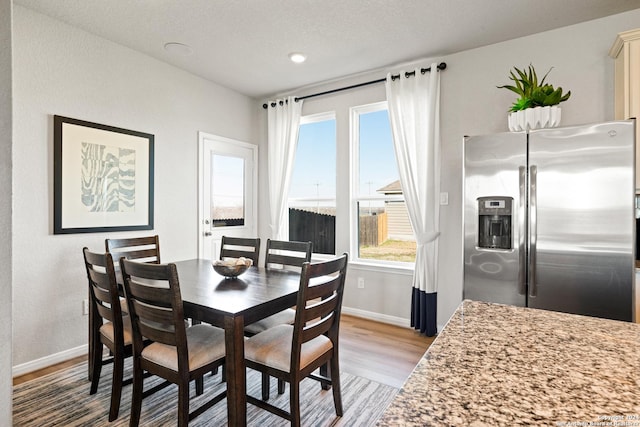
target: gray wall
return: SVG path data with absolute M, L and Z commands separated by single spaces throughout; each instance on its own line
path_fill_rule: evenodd
M 4 302 L 0 313 L 0 342 L 4 343 L 0 347 L 0 411 L 0 420 L 11 420 L 12 406 L 12 349 L 10 344 L 12 337 L 12 308 L 11 304 L 12 290 L 11 256 L 12 192 L 11 178 L 12 170 L 12 86 L 11 82 L 12 42 L 11 28 L 12 10 L 12 0 L 0 0 L 0 66 L 0 301 Z
M 87 298 L 87 285 L 81 252 L 83 246 L 102 251 L 106 237 L 160 234 L 162 259 L 173 260 L 197 257 L 197 166 L 198 130 L 251 143 L 256 141 L 255 122 L 257 108 L 252 99 L 117 44 L 105 40 L 20 6 L 14 6 L 14 157 L 13 189 L 15 194 L 13 231 L 16 236 L 13 247 L 14 315 L 13 365 L 25 370 L 66 358 L 84 350 L 87 343 L 87 316 L 82 316 L 82 301 Z M 52 118 L 54 114 L 155 134 L 155 231 L 143 232 L 53 235 L 53 151 Z
M 462 209 L 461 205 L 462 181 L 462 136 L 507 131 L 507 111 L 516 94 L 495 87 L 509 83 L 508 74 L 513 66 L 526 67 L 531 62 L 542 75 L 553 66 L 547 81 L 572 92 L 571 99 L 562 104 L 562 125 L 568 125 L 613 120 L 613 61 L 607 54 L 618 32 L 640 27 L 640 9 L 633 11 L 581 24 L 442 57 L 431 58 L 314 87 L 300 89 L 293 94 L 299 96 L 385 77 L 386 73 L 426 66 L 433 62 L 445 61 L 448 67 L 441 75 L 442 192 L 449 192 L 449 204 L 441 208 L 438 309 L 438 325 L 443 326 L 462 299 Z M 398 324 L 408 324 L 410 299 L 411 273 L 373 268 L 366 265 L 351 264 L 344 299 L 345 311 Z M 349 194 L 348 176 L 349 172 L 349 107 L 385 100 L 384 84 L 379 84 L 306 100 L 303 109 L 303 115 L 329 111 L 336 111 L 338 148 L 338 182 L 343 184 L 337 190 L 338 215 L 337 234 L 337 252 L 350 251 L 348 222 Z M 365 278 L 365 289 L 356 288 L 357 277 Z M 261 230 L 269 233 L 262 215 Z M 265 177 L 264 158 L 260 176 Z M 260 144 L 266 148 L 265 136 Z

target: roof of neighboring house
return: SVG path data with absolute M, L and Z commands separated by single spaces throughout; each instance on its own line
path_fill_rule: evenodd
M 402 194 L 402 188 L 399 180 L 397 180 L 375 191 L 380 192 L 386 194 Z

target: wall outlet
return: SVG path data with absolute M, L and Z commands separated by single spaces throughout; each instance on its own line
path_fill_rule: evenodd
M 88 315 L 89 313 L 89 304 L 88 299 L 84 299 L 82 305 L 82 314 L 84 315 Z
M 363 289 L 365 286 L 365 282 L 364 278 L 360 277 L 357 280 L 357 286 L 359 289 Z

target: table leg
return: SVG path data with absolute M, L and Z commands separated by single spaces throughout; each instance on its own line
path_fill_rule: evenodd
M 246 372 L 244 360 L 244 320 L 242 316 L 236 317 L 225 317 L 224 322 L 225 335 L 226 357 L 225 363 L 227 387 L 227 402 L 228 426 L 246 426 Z

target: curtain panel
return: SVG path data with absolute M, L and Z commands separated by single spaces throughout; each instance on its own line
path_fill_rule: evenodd
M 296 102 L 294 97 L 289 97 L 285 99 L 275 101 L 273 107 L 269 102 L 268 113 L 268 138 L 267 142 L 268 182 L 270 209 L 270 224 L 272 239 L 287 240 L 286 219 L 288 194 L 298 138 L 300 118 L 303 103 L 302 99 Z
M 389 116 L 402 189 L 417 243 L 417 249 L 411 303 L 411 325 L 428 336 L 434 336 L 437 332 L 437 277 L 439 224 L 440 158 L 439 101 L 440 97 L 438 63 L 432 63 L 430 72 L 422 74 L 420 67 L 413 74 L 404 72 L 394 81 L 389 73 L 387 77 L 386 88 Z

